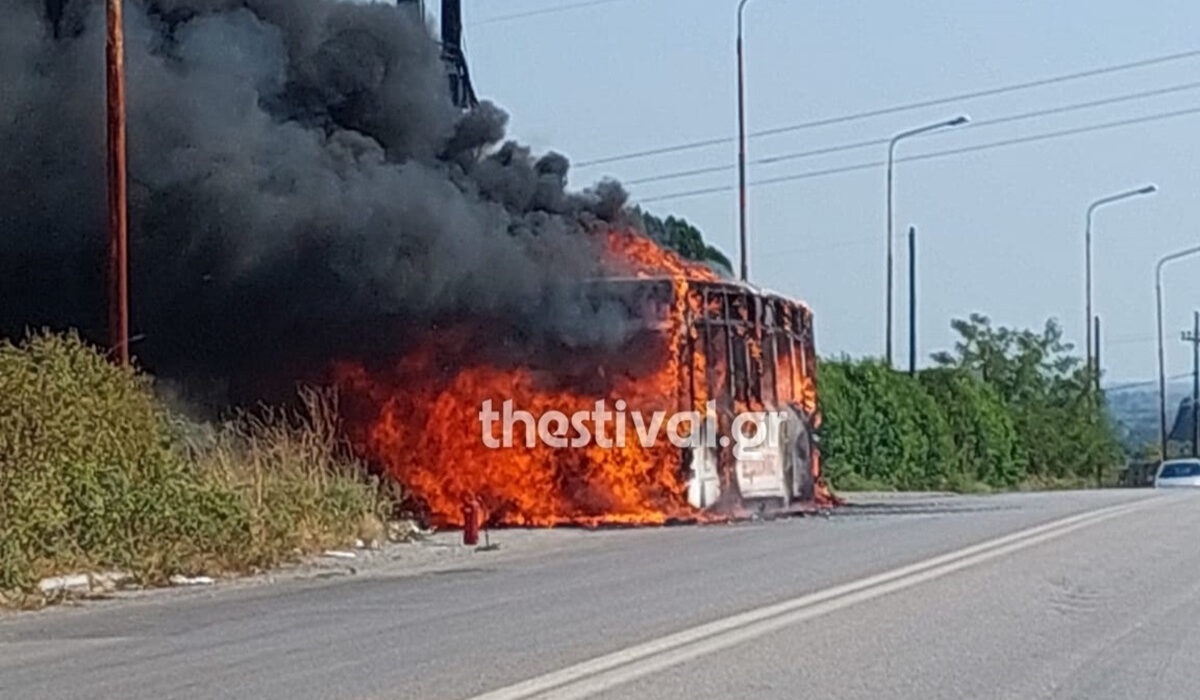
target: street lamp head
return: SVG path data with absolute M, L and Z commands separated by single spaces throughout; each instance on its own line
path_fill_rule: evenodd
M 969 123 L 971 119 L 966 115 L 961 115 L 947 122 L 947 126 L 957 126 Z
M 1158 190 L 1157 186 L 1153 184 L 1150 184 L 1138 190 L 1137 189 L 1137 193 L 1143 195 L 1153 194 Z

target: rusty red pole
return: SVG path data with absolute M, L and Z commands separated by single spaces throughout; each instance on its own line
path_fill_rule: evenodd
M 107 150 L 109 286 L 109 338 L 112 357 L 122 368 L 129 365 L 128 245 L 126 130 L 122 0 L 107 0 L 106 82 L 107 86 Z

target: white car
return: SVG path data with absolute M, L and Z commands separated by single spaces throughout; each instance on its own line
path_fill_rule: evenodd
M 1194 458 L 1176 459 L 1164 461 L 1160 466 L 1155 476 L 1154 483 L 1154 488 L 1166 488 L 1185 487 L 1196 488 L 1200 487 L 1200 459 Z

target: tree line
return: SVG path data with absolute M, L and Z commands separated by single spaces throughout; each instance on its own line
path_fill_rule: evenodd
M 826 359 L 818 367 L 818 386 L 823 415 L 821 441 L 826 475 L 837 488 L 981 490 L 1082 485 L 1113 481 L 1124 458 L 1116 429 L 1103 402 L 1093 390 L 1094 377 L 1064 340 L 1060 325 L 1049 320 L 1040 332 L 995 326 L 986 316 L 976 314 L 951 323 L 959 338 L 952 351 L 934 354 L 935 366 L 912 375 L 890 369 L 877 360 Z

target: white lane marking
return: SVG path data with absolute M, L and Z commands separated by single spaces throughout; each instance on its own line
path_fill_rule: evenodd
M 527 700 L 533 698 L 564 700 L 586 697 L 669 667 L 758 637 L 778 629 L 913 586 L 1064 535 L 1092 524 L 1144 508 L 1157 497 L 1070 516 L 882 573 L 704 624 L 570 666 L 547 674 L 477 696 L 472 700 Z

